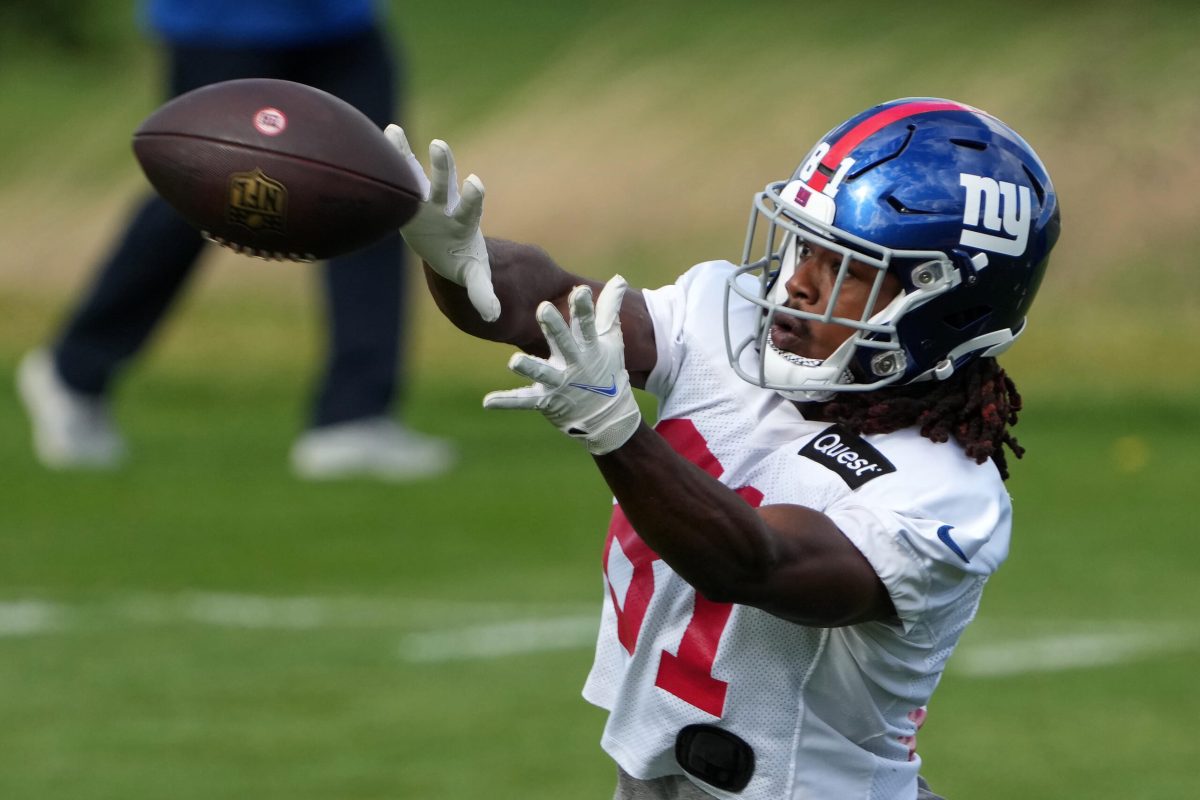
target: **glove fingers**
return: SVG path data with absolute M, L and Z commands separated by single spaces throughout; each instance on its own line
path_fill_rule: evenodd
M 571 309 L 573 325 L 577 325 L 582 347 L 590 347 L 597 339 L 595 312 L 595 306 L 593 305 L 591 288 L 585 284 L 573 288 L 568 298 Z
M 607 283 L 601 292 L 596 304 L 595 317 L 595 327 L 599 332 L 604 333 L 610 330 L 615 325 L 619 328 L 620 324 L 619 313 L 628 284 L 626 280 L 620 275 L 614 275 Z
M 499 318 L 501 310 L 500 302 L 496 294 L 491 280 L 490 267 L 486 264 L 473 262 L 465 268 L 463 277 L 470 301 L 475 309 L 479 312 L 484 321 L 492 322 Z
M 516 389 L 490 392 L 483 398 L 483 407 L 487 409 L 514 410 L 537 410 L 539 404 L 544 396 L 544 392 L 540 387 L 528 386 Z
M 403 129 L 399 125 L 389 124 L 385 130 L 385 136 L 401 155 L 412 173 L 420 190 L 422 198 L 428 200 L 430 193 L 430 182 L 423 169 L 412 150 Z
M 402 127 L 394 123 L 387 125 L 384 132 L 385 136 L 389 141 L 399 152 L 402 156 L 407 157 L 414 155 L 405 133 Z
M 439 139 L 434 139 L 430 145 L 430 179 L 431 185 L 430 202 L 449 211 L 454 209 L 458 202 L 457 179 L 456 168 L 452 153 L 447 143 Z
M 578 345 L 567 324 L 558 310 L 553 304 L 544 300 L 537 308 L 537 320 L 548 343 L 569 363 L 579 362 L 580 358 Z
M 517 353 L 509 360 L 508 367 L 511 371 L 518 375 L 551 388 L 560 387 L 565 381 L 565 375 L 563 371 L 541 359 L 522 353 Z
M 455 209 L 454 216 L 457 221 L 470 228 L 475 228 L 479 226 L 482 213 L 485 190 L 483 183 L 478 176 L 472 174 L 467 177 L 463 184 L 461 200 Z

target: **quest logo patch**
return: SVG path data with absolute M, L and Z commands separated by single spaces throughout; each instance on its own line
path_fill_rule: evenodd
M 834 424 L 818 434 L 797 453 L 802 456 L 807 457 L 839 475 L 848 486 L 856 490 L 874 478 L 897 471 L 895 466 L 873 447 L 860 437 Z

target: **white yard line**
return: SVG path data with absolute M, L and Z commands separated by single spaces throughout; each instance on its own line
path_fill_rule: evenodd
M 437 662 L 490 659 L 499 657 L 559 650 L 588 648 L 594 646 L 598 631 L 599 613 L 576 616 L 526 619 L 497 624 L 474 626 L 452 630 L 409 634 L 400 642 L 399 653 L 402 660 L 413 662 Z
M 19 600 L 0 602 L 0 637 L 18 637 L 53 632 L 61 627 L 64 617 L 64 609 L 56 604 L 38 600 Z
M 516 620 L 549 620 L 587 616 L 598 620 L 598 606 L 591 603 L 529 603 L 465 601 L 353 596 L 271 596 L 233 593 L 181 592 L 177 593 L 135 593 L 72 603 L 34 598 L 0 599 L 0 636 L 18 636 L 51 631 L 92 630 L 110 624 L 164 626 L 193 624 L 212 627 L 257 630 L 296 630 L 378 628 L 396 632 L 429 630 L 450 631 L 452 636 L 469 636 L 477 626 L 509 626 Z
M 1088 625 L 1086 631 L 1067 631 L 1037 636 L 979 643 L 965 643 L 950 659 L 948 672 L 954 675 L 976 678 L 986 678 L 1099 667 L 1146 659 L 1160 654 L 1193 650 L 1200 646 L 1200 629 L 1156 622 L 1138 626 L 1123 622 L 1108 630 L 1099 629 L 1094 625 Z
M 140 594 L 123 597 L 110 603 L 111 613 L 129 620 L 151 624 L 175 624 L 183 622 L 229 628 L 294 630 L 371 627 L 396 629 L 436 626 L 461 626 L 528 616 L 539 616 L 591 608 L 591 605 L 569 604 L 549 605 L 351 596 L 271 596 L 227 593 L 184 592 L 176 594 Z
M 535 604 L 468 602 L 378 597 L 332 596 L 272 596 L 194 592 L 125 595 L 87 603 L 71 604 L 34 598 L 0 600 L 0 640 L 92 630 L 107 625 L 194 625 L 233 629 L 295 631 L 373 628 L 400 636 L 396 652 L 401 660 L 415 664 L 489 659 L 594 646 L 600 609 L 589 604 Z M 1170 653 L 1200 651 L 1200 627 L 1190 624 L 1127 621 L 1106 622 L 1039 622 L 1037 634 L 1000 635 L 995 627 L 1005 621 L 990 621 L 985 629 L 971 631 L 950 661 L 948 671 L 951 676 L 979 679 L 1100 667 L 1149 659 Z

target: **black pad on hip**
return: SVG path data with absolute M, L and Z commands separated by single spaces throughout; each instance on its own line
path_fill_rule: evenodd
M 749 744 L 731 732 L 711 725 L 697 724 L 684 727 L 676 737 L 675 756 L 678 763 L 689 774 L 715 787 L 731 792 L 740 792 L 749 782 L 754 772 L 754 752 Z

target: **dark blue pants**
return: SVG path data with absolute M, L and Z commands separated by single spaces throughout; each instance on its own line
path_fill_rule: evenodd
M 83 394 L 103 395 L 123 364 L 140 351 L 186 283 L 205 244 L 201 236 L 155 195 L 143 200 L 97 273 L 94 282 L 66 323 L 54 348 L 57 366 L 67 384 Z M 312 424 L 317 427 L 386 413 L 396 395 L 402 355 L 400 345 L 406 294 L 405 249 L 398 233 L 379 243 L 322 264 L 329 328 L 328 360 L 314 401 Z M 207 84 L 249 76 L 291 80 L 318 87 L 356 106 L 381 127 L 395 120 L 400 79 L 397 61 L 382 33 L 374 31 L 332 43 L 288 49 L 238 49 L 186 46 L 169 47 L 169 93 L 174 96 Z

